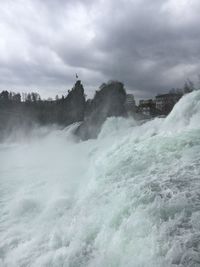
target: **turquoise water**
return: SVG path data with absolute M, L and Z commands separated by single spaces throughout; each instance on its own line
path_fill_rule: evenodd
M 106 121 L 97 139 L 79 143 L 73 136 L 72 132 L 75 125 L 69 127 L 64 130 L 42 128 L 34 130 L 31 136 L 23 136 L 22 132 L 10 138 L 0 146 L 0 266 L 28 266 L 107 267 L 180 266 L 195 267 L 200 266 L 200 92 L 194 92 L 182 98 L 167 118 L 157 119 L 140 124 L 132 119 L 111 118 Z

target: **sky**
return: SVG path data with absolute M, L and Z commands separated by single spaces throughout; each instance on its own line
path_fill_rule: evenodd
M 37 91 L 44 98 L 65 94 L 72 88 L 75 81 L 76 72 L 83 83 L 87 96 L 91 97 L 101 84 L 110 80 L 118 80 L 123 82 L 127 91 L 133 93 L 136 98 L 147 98 L 152 97 L 159 93 L 163 93 L 175 87 L 181 87 L 188 78 L 196 82 L 200 73 L 200 0 L 195 0 L 0 0 L 0 90 L 25 91 Z

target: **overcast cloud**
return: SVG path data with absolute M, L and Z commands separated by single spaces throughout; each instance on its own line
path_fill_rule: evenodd
M 65 93 L 73 84 L 75 80 L 75 73 L 79 74 L 87 93 L 91 95 L 103 82 L 114 79 L 124 82 L 126 89 L 134 93 L 136 97 L 150 97 L 176 87 L 182 86 L 187 77 L 196 82 L 200 69 L 200 0 L 86 0 L 0 0 L 0 90 L 5 89 L 19 91 L 37 91 L 44 97 Z

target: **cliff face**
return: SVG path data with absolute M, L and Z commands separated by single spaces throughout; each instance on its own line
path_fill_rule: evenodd
M 77 129 L 76 133 L 82 140 L 86 140 L 90 138 L 96 138 L 100 130 L 103 123 L 107 117 L 116 116 L 126 116 L 126 111 L 125 107 L 126 95 L 123 84 L 119 82 L 113 82 L 102 85 L 99 91 L 96 92 L 94 99 L 87 103 L 85 115 L 85 119 L 81 125 Z
M 70 124 L 76 122 L 83 121 L 84 119 L 84 114 L 86 101 L 85 100 L 84 90 L 80 80 L 78 80 L 75 84 L 74 88 L 70 91 L 64 101 L 64 104 L 66 108 L 66 110 L 65 111 L 67 119 L 66 117 L 67 124 Z

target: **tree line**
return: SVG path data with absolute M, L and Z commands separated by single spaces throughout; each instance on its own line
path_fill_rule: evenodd
M 42 125 L 53 124 L 57 124 L 65 126 L 77 122 L 83 121 L 84 119 L 92 121 L 92 124 L 95 121 L 102 122 L 105 118 L 102 119 L 102 113 L 106 116 L 116 116 L 125 115 L 126 111 L 124 107 L 126 99 L 126 92 L 123 84 L 117 81 L 111 81 L 107 83 L 103 83 L 96 92 L 94 98 L 86 100 L 83 87 L 80 80 L 78 80 L 72 89 L 68 90 L 68 94 L 60 98 L 56 95 L 55 100 L 50 99 L 46 100 L 42 100 L 40 95 L 36 92 L 24 93 L 21 94 L 4 90 L 0 93 L 0 133 L 5 129 L 11 129 L 16 126 L 28 125 L 29 126 L 36 123 Z M 168 93 L 179 94 L 183 94 L 188 93 L 196 89 L 193 83 L 189 80 L 187 80 L 182 89 L 171 89 Z

